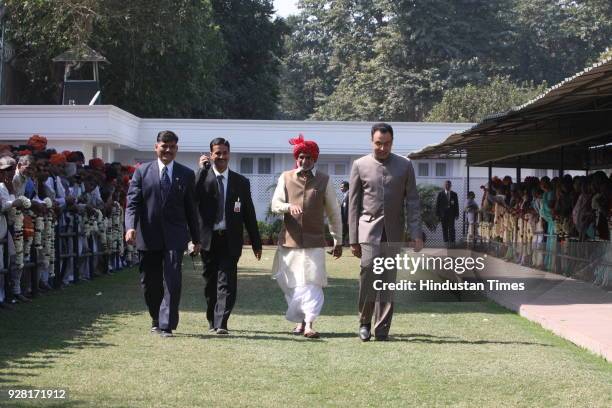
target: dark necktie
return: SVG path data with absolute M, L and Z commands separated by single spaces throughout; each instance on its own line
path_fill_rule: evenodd
M 218 175 L 217 178 L 219 191 L 217 212 L 216 215 L 216 223 L 220 223 L 223 218 L 225 205 L 224 188 L 224 184 L 223 182 L 224 176 L 222 175 Z
M 171 186 L 171 181 L 168 175 L 168 171 L 167 166 L 164 166 L 162 170 L 161 185 L 162 200 L 164 203 L 167 199 L 169 195 Z

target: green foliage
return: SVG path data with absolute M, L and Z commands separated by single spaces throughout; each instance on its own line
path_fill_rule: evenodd
M 442 101 L 433 107 L 425 120 L 431 122 L 480 122 L 485 116 L 495 113 L 503 112 L 526 102 L 545 91 L 546 87 L 545 83 L 535 87 L 532 83 L 515 84 L 507 77 L 494 77 L 489 84 L 480 86 L 469 84 L 463 87 L 451 89 L 445 92 Z
M 282 49 L 282 39 L 287 30 L 287 26 L 282 19 L 272 19 L 273 7 L 271 0 L 241 1 L 212 0 L 215 23 L 219 28 L 226 57 L 226 61 L 221 71 L 214 90 L 215 104 L 218 110 L 214 115 L 221 118 L 256 119 L 272 119 L 277 109 L 279 98 L 279 74 Z
M 52 66 L 51 59 L 77 44 L 86 43 L 106 57 L 111 63 L 101 65 L 103 103 L 116 105 L 136 115 L 146 117 L 227 117 L 272 118 L 278 102 L 278 71 L 283 22 L 270 20 L 272 8 L 270 1 L 229 2 L 206 0 L 7 0 L 7 38 L 18 53 L 12 64 L 21 75 L 20 104 L 57 103 L 60 97 L 59 86 L 63 73 L 61 65 Z
M 427 227 L 431 232 L 435 231 L 439 223 L 439 219 L 436 214 L 435 209 L 436 198 L 438 194 L 443 189 L 440 187 L 435 185 L 423 184 L 418 184 L 417 188 L 420 200 L 422 224 Z
M 50 61 L 53 57 L 83 42 L 107 56 L 111 64 L 101 66 L 103 103 L 113 104 L 143 117 L 211 117 L 226 118 L 419 121 L 424 119 L 473 121 L 487 114 L 521 103 L 541 88 L 533 84 L 554 84 L 598 60 L 612 39 L 612 3 L 608 0 L 429 0 L 301 0 L 301 13 L 286 20 L 272 18 L 273 5 L 271 0 L 229 1 L 219 0 L 7 0 L 7 39 L 16 53 L 9 63 L 17 73 L 18 104 L 50 104 L 59 102 L 63 67 Z M 449 104 L 457 100 L 467 105 L 459 110 Z M 483 104 L 477 108 L 474 98 L 484 96 Z
M 79 2 L 73 2 L 69 0 L 59 0 L 55 1 L 41 0 L 24 1 L 20 0 L 5 0 L 7 31 L 7 40 L 16 51 L 16 55 L 9 63 L 20 73 L 23 80 L 23 84 L 17 97 L 17 102 L 23 104 L 35 103 L 44 104 L 54 104 L 60 97 L 59 83 L 63 76 L 63 71 L 59 65 L 54 65 L 51 59 L 73 46 L 86 41 L 90 35 L 92 25 L 99 17 L 96 0 L 83 0 Z
M 216 84 L 219 69 L 224 60 L 224 51 L 220 45 L 220 37 L 212 20 L 213 16 L 209 0 L 135 0 L 127 2 L 122 0 L 103 0 L 107 13 L 102 23 L 97 25 L 91 39 L 91 45 L 105 55 L 111 64 L 104 66 L 101 74 L 103 81 L 102 85 L 105 102 L 114 104 L 139 116 L 148 117 L 180 117 L 205 116 L 214 111 L 212 94 L 208 91 Z
M 269 224 L 263 221 L 258 221 L 257 224 L 260 235 L 262 238 L 267 239 L 269 236 L 270 235 L 270 231 Z
M 292 35 L 287 39 L 283 75 L 282 106 L 284 117 L 298 119 L 341 120 L 374 120 L 417 121 L 424 119 L 431 108 L 439 102 L 448 90 L 470 86 L 478 89 L 506 78 L 516 89 L 506 101 L 486 101 L 484 111 L 458 115 L 463 120 L 512 106 L 529 98 L 531 91 L 541 89 L 533 84 L 558 82 L 594 61 L 612 37 L 612 3 L 604 0 L 559 1 L 537 0 L 502 0 L 493 2 L 482 0 L 437 0 L 416 2 L 409 0 L 302 0 L 302 13 L 291 21 Z

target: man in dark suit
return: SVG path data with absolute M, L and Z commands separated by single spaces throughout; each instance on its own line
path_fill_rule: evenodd
M 447 180 L 445 183 L 445 189 L 438 194 L 436 201 L 436 213 L 442 224 L 443 236 L 444 243 L 449 243 L 451 244 L 455 242 L 455 221 L 458 217 L 459 213 L 458 198 L 456 193 L 451 190 L 451 181 Z
M 190 239 L 194 245 L 193 253 L 200 253 L 200 243 L 198 221 L 194 198 L 195 176 L 192 170 L 174 161 L 178 148 L 178 136 L 171 131 L 162 131 L 158 134 L 155 149 L 157 160 L 142 165 L 135 171 L 129 186 L 125 216 L 126 234 L 125 238 L 128 243 L 135 244 L 140 253 L 141 284 L 152 321 L 152 332 L 159 333 L 165 337 L 171 337 L 178 324 L 181 287 L 181 274 L 182 256 Z
M 348 207 L 349 199 L 349 193 L 348 195 L 349 187 L 349 181 L 342 181 L 340 190 L 343 194 L 343 196 L 340 207 L 341 211 L 342 229 L 343 233 L 342 242 L 343 245 L 348 244 L 348 237 L 349 229 L 348 225 L 349 205 Z
M 210 156 L 202 155 L 199 162 L 200 168 L 196 177 L 196 197 L 200 222 L 200 234 L 202 241 L 203 276 L 205 283 L 205 297 L 207 304 L 206 316 L 209 324 L 209 332 L 215 332 L 220 335 L 228 334 L 228 320 L 236 300 L 237 290 L 237 264 L 242 252 L 243 240 L 243 226 L 246 227 L 255 257 L 260 260 L 262 252 L 262 245 L 257 225 L 256 215 L 251 196 L 249 179 L 229 169 L 230 145 L 228 141 L 222 138 L 215 138 L 210 143 Z

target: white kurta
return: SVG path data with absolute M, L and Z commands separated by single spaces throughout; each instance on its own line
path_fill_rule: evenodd
M 327 275 L 325 265 L 325 248 L 291 248 L 279 246 L 275 255 L 272 270 L 272 275 L 282 289 L 288 304 L 288 308 L 286 316 L 288 320 L 296 322 L 304 321 L 309 322 L 313 321 L 320 313 L 324 300 L 322 288 L 327 286 Z M 325 213 L 328 218 L 330 233 L 334 241 L 334 245 L 338 245 L 342 238 L 342 227 L 340 211 L 333 185 L 330 178 L 325 193 Z M 271 209 L 274 213 L 281 214 L 288 213 L 291 203 L 286 202 L 284 176 L 280 175 L 272 200 Z M 313 174 L 317 171 L 313 169 Z

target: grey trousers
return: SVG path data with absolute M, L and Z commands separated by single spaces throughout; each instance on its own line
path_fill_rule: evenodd
M 380 257 L 389 257 L 393 258 L 400 252 L 400 245 L 394 243 L 382 242 L 379 244 L 361 244 L 362 253 L 361 262 L 359 300 L 359 317 L 361 325 L 371 325 L 372 317 L 375 317 L 374 328 L 374 332 L 375 336 L 386 336 L 389 332 L 393 315 L 393 291 L 387 290 L 375 290 L 374 285 L 376 280 L 380 280 L 385 283 L 391 283 L 396 281 L 397 269 L 394 267 L 390 269 L 385 269 L 381 275 L 373 273 L 374 259 Z

